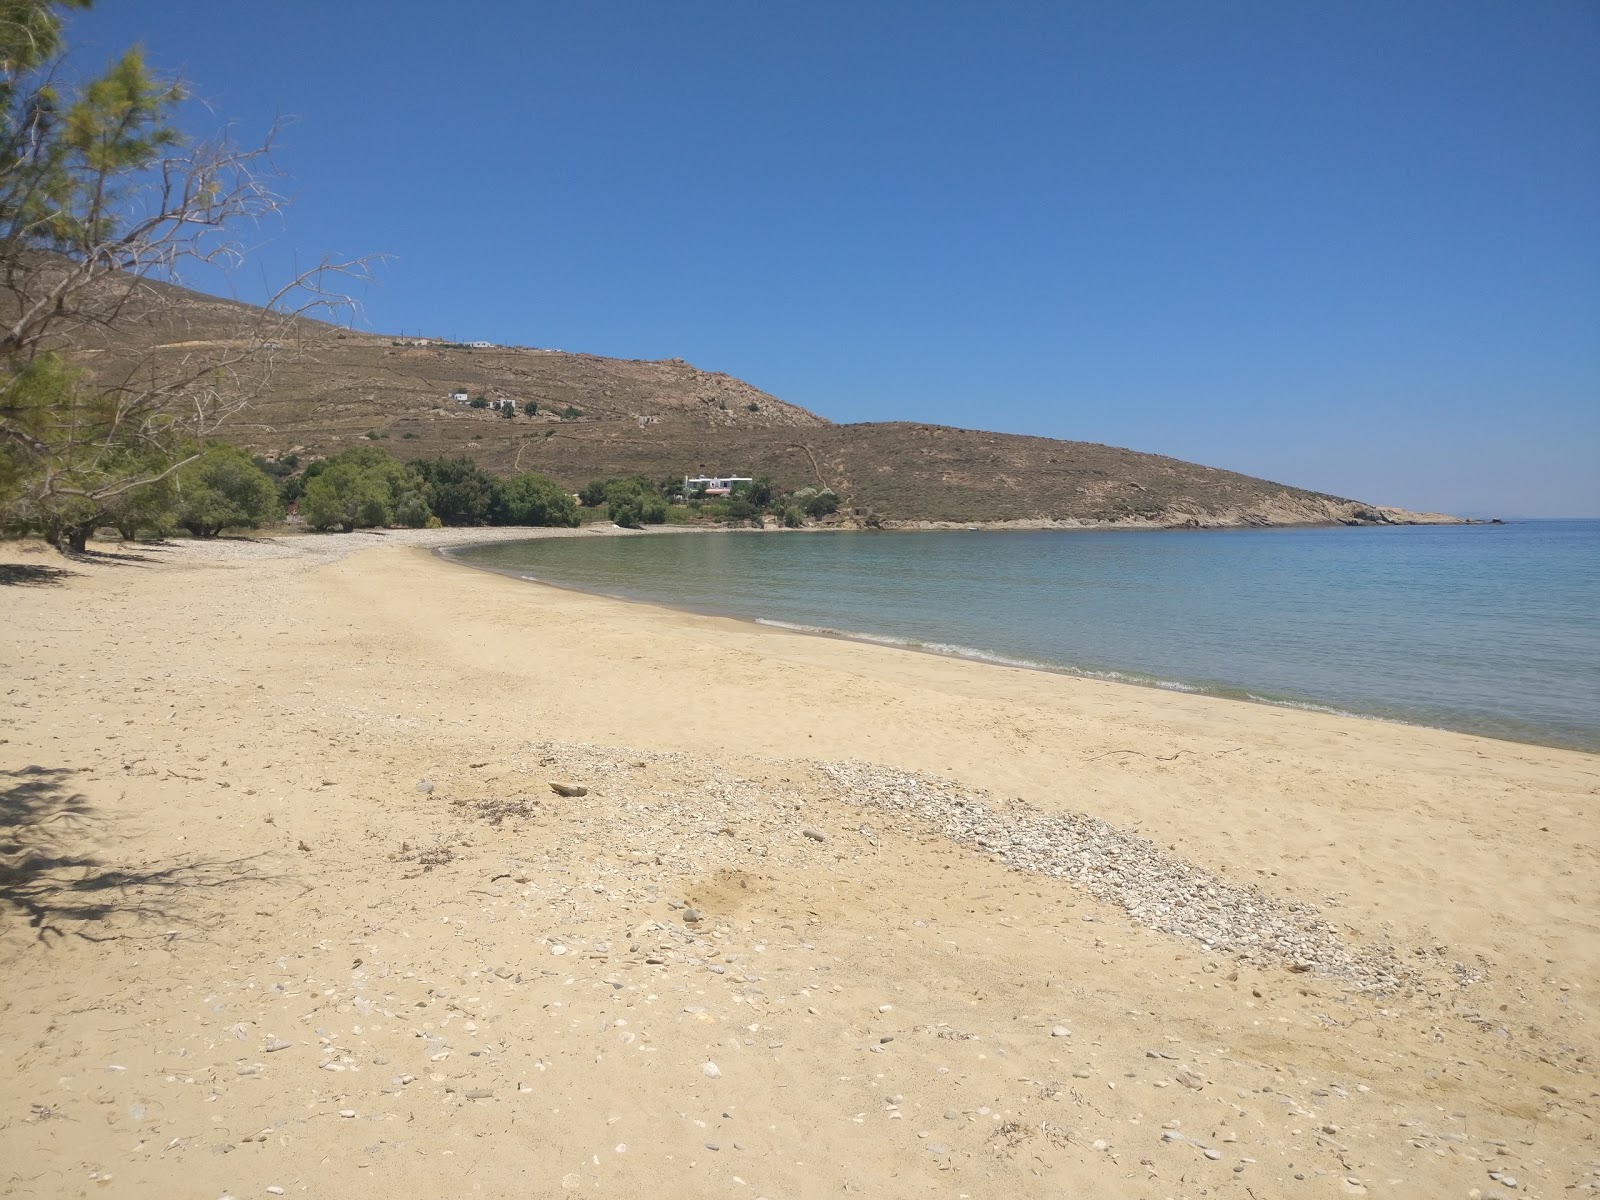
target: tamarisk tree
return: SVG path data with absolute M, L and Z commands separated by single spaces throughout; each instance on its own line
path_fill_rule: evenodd
M 137 47 L 120 55 L 101 74 L 76 82 L 68 78 L 62 27 L 67 10 L 88 8 L 90 0 L 0 0 L 0 457 L 0 525 L 11 532 L 40 531 L 64 549 L 81 551 L 93 529 L 127 507 L 139 489 L 183 485 L 180 469 L 215 423 L 266 387 L 273 359 L 304 334 L 308 312 L 350 303 L 324 286 L 336 274 L 361 271 L 364 263 L 325 263 L 287 282 L 263 307 L 221 304 L 227 329 L 209 328 L 203 340 L 174 335 L 170 319 L 184 269 L 237 266 L 243 252 L 232 234 L 280 213 L 270 142 L 242 147 L 225 132 L 209 141 L 186 138 L 174 124 L 186 90 L 151 73 Z

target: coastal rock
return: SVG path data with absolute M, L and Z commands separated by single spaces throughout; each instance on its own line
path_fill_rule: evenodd
M 582 797 L 588 795 L 588 788 L 583 785 L 554 781 L 550 781 L 549 785 L 552 791 L 559 796 L 571 798 Z

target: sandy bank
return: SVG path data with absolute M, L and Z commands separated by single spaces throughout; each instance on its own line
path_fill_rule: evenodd
M 1599 762 L 1593 756 L 963 662 L 612 601 L 465 570 L 428 552 L 461 532 L 165 546 L 82 564 L 12 547 L 0 551 L 8 712 L 0 729 L 8 839 L 0 902 L 6 971 L 0 1045 L 13 1067 L 0 1111 L 0 1182 L 15 1195 L 366 1195 L 1093 1196 L 1552 1195 L 1596 1181 L 1595 988 L 1600 985 Z M 550 779 L 586 784 L 581 800 L 552 795 Z

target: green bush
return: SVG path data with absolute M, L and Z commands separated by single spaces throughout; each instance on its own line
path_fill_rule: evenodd
M 488 405 L 487 396 L 479 395 L 470 399 L 469 406 L 476 409 L 485 409 Z
M 836 513 L 839 507 L 839 501 L 837 495 L 830 490 L 823 490 L 805 501 L 805 512 L 811 517 L 816 518 Z
M 318 530 L 337 528 L 347 532 L 354 529 L 388 525 L 394 516 L 387 488 L 379 475 L 350 462 L 338 462 L 316 474 L 306 486 L 299 505 L 300 515 L 311 528 Z
M 644 522 L 642 497 L 637 492 L 624 492 L 607 498 L 608 513 L 616 524 L 625 528 L 641 528 Z
M 280 516 L 277 486 L 271 477 L 257 467 L 246 452 L 235 447 L 219 444 L 213 446 L 178 472 L 176 488 L 176 523 L 198 537 L 213 537 L 226 528 L 255 528 Z
M 503 482 L 499 491 L 493 514 L 494 523 L 534 526 L 576 527 L 579 523 L 577 502 L 553 479 L 537 472 L 529 472 Z
M 537 415 L 538 411 L 538 404 L 534 401 L 527 401 L 523 407 L 525 414 L 530 417 Z
M 477 525 L 487 522 L 493 507 L 499 482 L 465 456 L 452 459 L 414 460 L 407 465 L 426 482 L 431 510 L 447 525 Z

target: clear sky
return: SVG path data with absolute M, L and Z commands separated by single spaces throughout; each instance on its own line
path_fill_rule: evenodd
M 1600 515 L 1600 5 L 1590 0 L 1272 0 L 1049 2 L 518 2 L 101 0 L 71 25 L 78 65 L 90 68 L 137 39 L 157 66 L 184 74 L 211 108 L 185 114 L 195 132 L 227 117 L 249 138 L 281 115 L 296 118 L 280 145 L 296 202 L 281 227 L 263 230 L 253 267 L 231 286 L 244 299 L 295 262 L 380 251 L 393 256 L 365 296 L 364 326 L 639 358 L 677 357 L 736 376 L 837 421 L 908 419 L 1127 445 L 1377 502 L 1479 514 Z

